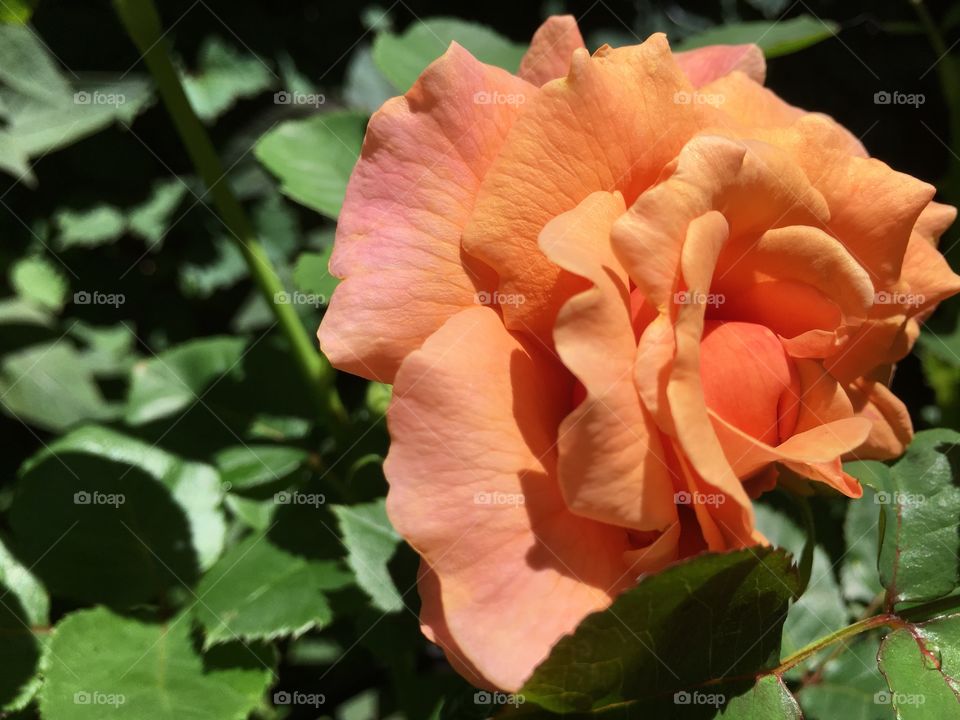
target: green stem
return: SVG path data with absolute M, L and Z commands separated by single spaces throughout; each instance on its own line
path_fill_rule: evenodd
M 835 643 L 878 627 L 886 626 L 894 628 L 904 627 L 916 621 L 928 619 L 945 611 L 960 609 L 960 595 L 953 595 L 894 613 L 886 613 L 863 619 L 816 640 L 787 657 L 772 673 L 779 674 L 784 672 L 827 647 Z
M 153 0 L 114 0 L 115 9 L 123 25 L 140 52 L 157 85 L 159 92 L 190 158 L 212 197 L 215 208 L 236 242 L 258 287 L 274 314 L 278 324 L 289 342 L 299 369 L 312 392 L 323 420 L 342 424 L 346 422 L 346 413 L 335 387 L 333 369 L 319 351 L 304 327 L 291 304 L 278 302 L 277 297 L 285 290 L 241 205 L 225 180 L 225 172 L 207 132 L 190 105 L 164 43 L 160 19 Z

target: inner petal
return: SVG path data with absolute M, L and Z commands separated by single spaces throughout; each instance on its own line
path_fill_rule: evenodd
M 796 369 L 775 333 L 765 326 L 749 322 L 706 320 L 701 344 L 701 380 L 707 406 L 725 421 L 762 442 L 775 446 L 792 435 L 799 409 L 800 384 Z

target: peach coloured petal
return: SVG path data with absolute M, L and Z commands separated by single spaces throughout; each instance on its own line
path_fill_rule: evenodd
M 887 317 L 872 317 L 852 333 L 848 341 L 835 352 L 824 360 L 824 365 L 830 373 L 842 383 L 847 384 L 862 376 L 869 374 L 875 367 L 895 362 L 905 356 L 911 350 L 913 338 L 910 333 L 908 318 L 903 313 Z
M 319 331 L 322 349 L 336 367 L 368 378 L 390 383 L 400 362 L 451 315 L 474 303 L 475 292 L 491 283 L 484 272 L 463 260 L 459 236 L 471 213 L 480 182 L 519 112 L 516 104 L 473 102 L 476 92 L 531 95 L 536 88 L 504 71 L 479 62 L 454 42 L 446 53 L 425 71 L 406 95 L 388 101 L 370 120 L 360 157 L 347 189 L 330 266 L 331 273 L 345 279 L 337 288 Z
M 826 483 L 849 497 L 859 497 L 863 493 L 858 483 L 843 471 L 835 460 L 860 446 L 870 434 L 871 422 L 864 417 L 854 417 L 833 421 L 794 435 L 775 447 L 761 441 L 741 431 L 711 411 L 711 418 L 716 433 L 735 472 L 747 476 L 773 462 L 781 462 L 802 476 Z
M 820 113 L 810 113 L 786 102 L 775 93 L 740 72 L 732 72 L 703 87 L 700 92 L 711 97 L 713 102 L 722 110 L 721 118 L 723 127 L 738 137 L 763 139 L 763 134 L 756 132 L 761 129 L 787 128 L 803 117 L 816 117 L 824 130 L 831 136 L 831 141 L 851 156 L 867 157 L 868 153 L 859 139 L 848 130 L 828 116 Z
M 555 431 L 565 412 L 570 387 L 566 374 L 547 352 L 506 332 L 495 309 L 471 308 L 454 315 L 417 350 L 405 359 L 398 373 L 388 419 L 392 442 L 384 469 L 390 485 L 386 506 L 392 523 L 436 574 L 437 583 L 420 586 L 431 612 L 422 618 L 437 638 L 444 634 L 455 642 L 463 660 L 483 676 L 486 685 L 515 691 L 561 636 L 572 631 L 586 614 L 607 607 L 613 596 L 632 581 L 623 555 L 630 548 L 625 531 L 572 515 L 566 508 L 555 479 Z
M 756 44 L 743 44 L 741 45 L 714 45 L 677 53 L 674 56 L 677 63 L 694 86 L 699 88 L 735 71 L 742 72 L 753 81 L 762 85 L 766 74 L 766 64 L 763 52 Z
M 500 292 L 525 297 L 525 303 L 503 308 L 505 323 L 509 329 L 532 331 L 549 344 L 557 311 L 570 294 L 574 280 L 546 259 L 536 246 L 539 233 L 550 219 L 573 208 L 591 192 L 620 190 L 628 204 L 657 179 L 661 171 L 696 130 L 709 122 L 706 118 L 716 111 L 706 106 L 675 103 L 676 92 L 693 90 L 672 58 L 664 35 L 654 35 L 642 45 L 618 49 L 602 48 L 592 58 L 583 48 L 575 52 L 568 76 L 546 84 L 532 100 L 526 103 L 500 154 L 482 182 L 473 217 L 463 233 L 464 249 L 491 266 L 500 276 Z
M 755 323 L 706 321 L 700 347 L 701 358 L 700 372 L 706 404 L 712 412 L 743 432 L 768 444 L 775 445 L 792 433 L 796 423 L 797 405 L 790 400 L 799 394 L 799 380 L 794 366 L 776 335 L 769 328 Z
M 797 372 L 799 383 L 799 395 L 791 400 L 797 405 L 796 422 L 793 430 L 793 434 L 799 434 L 837 420 L 854 417 L 854 409 L 844 388 L 837 380 L 824 369 L 822 363 L 812 360 L 794 359 L 794 366 Z
M 847 390 L 854 409 L 858 415 L 871 421 L 872 425 L 871 431 L 864 444 L 857 448 L 853 455 L 860 459 L 890 460 L 902 455 L 913 436 L 913 428 L 909 413 L 902 401 L 898 398 L 883 383 L 859 379 L 850 385 Z
M 713 509 L 712 516 L 720 525 L 720 531 L 729 548 L 751 544 L 754 527 L 752 506 L 741 484 L 728 463 L 718 440 L 712 430 L 700 378 L 700 342 L 704 326 L 704 304 L 692 303 L 678 306 L 674 323 L 675 353 L 666 390 L 666 395 L 672 415 L 677 440 L 695 475 L 703 485 L 701 492 L 711 494 L 709 488 L 729 499 Z M 718 211 L 710 211 L 689 223 L 681 255 L 681 278 L 691 293 L 708 293 L 715 263 L 729 231 L 727 222 Z
M 829 216 L 824 200 L 810 185 L 806 177 L 784 153 L 772 146 L 715 136 L 701 136 L 690 141 L 680 154 L 672 175 L 640 196 L 625 216 L 616 223 L 612 234 L 615 252 L 637 286 L 652 303 L 662 309 L 672 304 L 677 287 L 680 255 L 685 229 L 690 220 L 712 209 L 721 209 L 731 224 L 732 237 L 754 237 L 771 228 L 825 221 Z
M 928 204 L 921 213 L 914 227 L 914 231 L 933 245 L 937 245 L 939 238 L 955 220 L 957 215 L 957 208 L 952 206 L 934 201 Z
M 657 572 L 680 558 L 681 521 L 677 519 L 651 542 L 645 546 L 624 552 L 624 560 L 630 567 L 631 575 L 638 575 Z
M 586 47 L 575 19 L 572 15 L 550 16 L 534 34 L 529 48 L 522 59 L 518 73 L 520 77 L 539 87 L 554 79 L 565 76 L 570 68 L 571 58 L 575 50 Z
M 852 255 L 869 274 L 876 290 L 892 287 L 897 281 L 911 232 L 920 214 L 930 201 L 935 191 L 933 187 L 910 176 L 895 171 L 880 160 L 851 156 L 847 143 L 835 133 L 835 124 L 827 118 L 810 114 L 802 117 L 788 129 L 768 131 L 759 135 L 788 150 L 826 200 L 830 210 L 830 219 L 824 229 L 842 241 Z M 870 199 L 865 202 L 852 202 L 851 198 Z
M 952 270 L 944 257 L 928 239 L 923 232 L 915 230 L 910 239 L 905 254 L 900 279 L 906 286 L 902 289 L 907 293 L 908 306 L 907 311 L 915 315 L 922 315 L 943 300 L 960 291 L 960 277 Z
M 626 274 L 611 252 L 609 233 L 615 219 L 626 210 L 620 193 L 595 193 L 589 196 L 574 209 L 549 222 L 539 236 L 539 243 L 546 256 L 569 272 L 589 280 L 593 286 L 570 299 L 559 312 L 554 333 L 556 350 L 566 367 L 581 381 L 587 396 L 560 424 L 558 476 L 568 507 L 578 515 L 639 530 L 662 530 L 677 522 L 672 482 L 662 451 L 657 428 L 638 397 L 631 375 L 637 347 L 631 322 Z
M 874 300 L 873 286 L 870 277 L 839 241 L 816 227 L 790 226 L 769 230 L 756 239 L 748 237 L 727 245 L 719 260 L 713 291 L 729 299 L 718 310 L 716 317 L 762 322 L 784 338 L 805 338 L 800 354 L 805 357 L 816 355 L 823 357 L 833 352 L 846 337 L 851 329 L 860 325 L 867 317 Z M 757 285 L 772 281 L 777 282 L 781 297 L 758 297 Z M 817 330 L 829 330 L 826 341 L 811 344 L 811 338 L 821 338 Z M 840 314 L 833 325 L 824 327 L 824 320 L 838 310 Z M 793 344 L 786 342 L 788 349 L 795 351 Z

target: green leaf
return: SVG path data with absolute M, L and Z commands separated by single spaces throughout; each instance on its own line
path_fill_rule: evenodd
M 333 506 L 333 511 L 337 516 L 344 542 L 348 550 L 347 563 L 356 575 L 358 585 L 370 596 L 373 606 L 384 612 L 396 612 L 404 607 L 403 600 L 390 575 L 387 566 L 401 539 L 390 523 L 386 513 L 385 501 L 381 499 L 367 504 Z
M 51 102 L 60 101 L 71 92 L 69 86 L 57 67 L 56 63 L 44 46 L 33 29 L 21 24 L 0 26 L 0 82 L 23 95 Z
M 31 256 L 17 261 L 10 270 L 10 284 L 18 295 L 40 307 L 56 312 L 61 310 L 66 300 L 67 292 L 67 283 L 61 270 L 50 261 L 41 256 Z
M 229 489 L 242 490 L 260 487 L 281 481 L 298 469 L 307 461 L 308 453 L 300 448 L 270 445 L 245 445 L 226 448 L 216 454 L 215 461 L 223 481 Z
M 332 613 L 323 592 L 338 589 L 349 583 L 350 577 L 332 561 L 312 561 L 286 552 L 276 547 L 263 535 L 253 535 L 227 553 L 203 578 L 196 589 L 198 598 L 194 608 L 195 616 L 205 631 L 205 647 L 240 638 L 244 640 L 266 639 L 289 636 L 296 637 L 311 629 L 325 627 L 332 619 Z
M 218 336 L 189 341 L 135 365 L 128 394 L 125 418 L 129 424 L 140 425 L 182 411 L 199 400 L 207 386 L 235 369 L 242 357 L 245 341 L 241 338 Z
M 960 675 L 960 613 L 905 628 L 899 628 L 888 634 L 882 641 L 878 658 L 880 670 L 886 678 L 889 688 L 889 695 L 876 697 L 878 701 L 892 705 L 899 720 L 925 720 L 955 717 L 960 696 L 956 678 Z
M 280 179 L 282 191 L 291 198 L 331 218 L 336 219 L 342 204 L 347 182 L 359 155 L 365 128 L 366 116 L 352 112 L 333 112 L 293 121 L 284 122 L 264 135 L 255 145 L 255 154 L 264 166 Z
M 717 716 L 727 720 L 803 720 L 803 715 L 797 702 L 780 677 L 773 675 L 767 675 L 760 678 L 748 691 L 736 694 L 724 693 L 725 701 L 722 710 Z
M 6 23 L 25 24 L 29 21 L 38 0 L 6 0 L 0 8 L 0 23 Z
M 833 572 L 833 563 L 822 547 L 816 546 L 813 553 L 813 562 L 809 581 L 806 589 L 798 600 L 791 605 L 783 629 L 781 654 L 785 657 L 815 640 L 847 625 L 848 614 Z M 766 506 L 758 504 L 755 508 L 758 529 L 763 532 L 773 545 L 786 549 L 798 557 L 807 539 L 806 534 L 784 514 L 775 512 Z
M 684 51 L 715 44 L 758 44 L 768 59 L 793 53 L 815 44 L 835 35 L 839 30 L 839 25 L 833 21 L 825 20 L 809 15 L 801 15 L 787 20 L 746 22 L 721 25 L 688 38 L 676 45 L 675 51 Z
M 94 247 L 112 242 L 121 237 L 125 229 L 125 219 L 122 213 L 112 206 L 101 204 L 83 211 L 61 210 L 54 217 L 54 221 L 57 226 L 59 234 L 58 243 L 63 250 L 73 247 Z
M 799 578 L 786 553 L 768 548 L 754 548 L 723 554 L 705 554 L 678 564 L 649 577 L 617 598 L 608 610 L 588 616 L 571 636 L 563 637 L 521 690 L 526 699 L 556 712 L 595 711 L 623 702 L 624 707 L 708 682 L 769 669 L 779 660 L 780 632 L 789 602 L 799 589 Z
M 355 108 L 371 114 L 397 93 L 396 89 L 377 67 L 374 61 L 372 51 L 369 47 L 362 47 L 352 54 L 346 70 L 344 88 L 344 98 L 348 105 Z
M 406 92 L 431 62 L 442 55 L 454 40 L 469 51 L 481 62 L 501 67 L 513 73 L 517 71 L 526 48 L 504 38 L 492 30 L 483 26 L 452 18 L 437 17 L 421 21 L 414 21 L 401 36 L 388 31 L 381 32 L 376 36 L 372 51 L 375 64 L 391 83 L 401 92 Z
M 20 597 L 0 581 L 0 637 L 4 638 L 0 644 L 0 709 L 16 709 L 25 706 L 36 688 L 36 684 L 33 680 L 41 653 L 41 646 L 31 629 L 31 619 L 21 603 Z
M 11 553 L 2 537 L 0 537 L 0 584 L 6 589 L 0 595 L 0 599 L 9 602 L 8 595 L 16 599 L 23 610 L 22 616 L 29 626 L 40 626 L 49 624 L 50 600 L 46 590 L 34 574 Z
M 798 699 L 808 720 L 833 720 L 838 717 L 847 720 L 894 720 L 895 714 L 890 705 L 874 703 L 888 687 L 876 664 L 880 641 L 879 636 L 874 634 L 857 636 L 844 646 L 842 652 L 827 663 L 818 682 L 805 684 L 798 693 Z
M 46 679 L 40 694 L 40 711 L 45 720 L 101 720 L 108 716 L 141 720 L 168 720 L 172 718 L 189 718 L 193 720 L 244 720 L 260 702 L 274 676 L 271 659 L 266 654 L 256 655 L 248 649 L 241 658 L 236 652 L 228 665 L 223 658 L 197 655 L 191 643 L 189 622 L 181 615 L 166 624 L 149 624 L 119 616 L 103 608 L 73 612 L 58 624 L 53 637 Z
M 93 367 L 86 357 L 75 349 L 70 341 L 61 338 L 55 342 L 32 346 L 5 356 L 0 364 L 0 406 L 8 413 L 29 424 L 52 431 L 63 431 L 85 420 L 107 420 L 116 417 L 120 409 L 104 400 L 93 375 Z
M 16 548 L 54 594 L 90 602 L 102 602 L 122 607 L 154 599 L 171 587 L 189 586 L 201 568 L 210 566 L 222 551 L 226 529 L 220 505 L 222 493 L 217 472 L 208 465 L 185 461 L 155 447 L 102 427 L 84 427 L 57 440 L 26 462 L 21 469 L 21 481 L 9 515 Z
M 300 255 L 294 269 L 294 282 L 297 288 L 306 293 L 312 293 L 323 297 L 328 302 L 340 279 L 330 273 L 328 267 L 333 245 L 321 253 L 305 252 Z
M 204 41 L 199 53 L 199 70 L 194 74 L 181 74 L 185 92 L 194 110 L 201 119 L 208 122 L 213 120 L 233 106 L 237 100 L 252 97 L 270 88 L 274 81 L 274 75 L 267 65 L 258 57 L 241 53 L 218 37 L 211 37 Z
M 876 493 L 870 486 L 864 485 L 862 499 L 847 503 L 847 511 L 844 526 L 844 534 L 846 549 L 840 572 L 844 597 L 849 601 L 857 601 L 865 605 L 870 603 L 883 589 L 879 576 L 878 565 L 880 529 L 879 524 L 880 509 L 876 501 Z M 852 474 L 851 469 L 848 465 L 846 471 Z
M 880 579 L 893 603 L 933 600 L 951 593 L 960 583 L 957 558 L 960 553 L 960 536 L 957 529 L 960 516 L 960 470 L 957 466 L 960 452 L 960 435 L 950 430 L 928 430 L 917 434 L 903 457 L 886 474 L 879 470 L 870 480 L 877 491 L 875 499 L 882 515 L 879 563 Z
M 130 231 L 143 238 L 151 249 L 158 249 L 170 225 L 173 213 L 180 205 L 189 188 L 180 178 L 175 177 L 170 179 L 157 181 L 153 184 L 149 198 L 145 201 L 129 210 L 127 220 Z

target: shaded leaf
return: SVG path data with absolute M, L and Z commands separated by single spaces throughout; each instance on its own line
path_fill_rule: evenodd
M 400 541 L 400 537 L 393 528 L 386 514 L 385 501 L 381 499 L 370 503 L 347 506 L 341 505 L 332 508 L 338 519 L 344 543 L 348 550 L 347 562 L 356 575 L 358 585 L 369 595 L 374 606 L 384 612 L 394 612 L 403 608 L 403 601 L 387 569 L 387 565 Z
M 793 53 L 815 44 L 835 35 L 839 30 L 837 23 L 808 15 L 800 15 L 793 18 L 769 22 L 763 21 L 736 23 L 721 25 L 690 37 L 676 45 L 675 50 L 683 51 L 714 44 L 738 44 L 755 43 L 763 50 L 766 58 L 773 58 Z
M 336 219 L 342 204 L 347 182 L 359 155 L 365 128 L 366 116 L 352 112 L 334 112 L 293 121 L 284 122 L 264 135 L 257 143 L 254 152 L 263 165 L 280 179 L 282 191 L 295 200 L 331 218 Z

